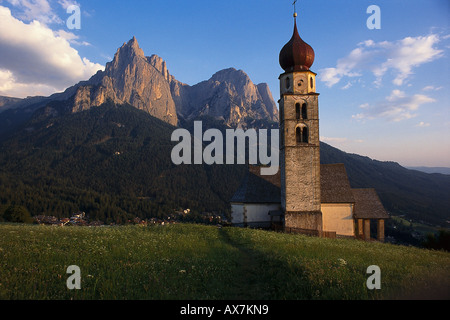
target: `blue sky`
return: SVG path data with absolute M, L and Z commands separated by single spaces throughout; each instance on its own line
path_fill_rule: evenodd
M 81 80 L 87 79 L 113 57 L 118 47 L 135 36 L 146 55 L 156 54 L 166 60 L 170 72 L 178 80 L 192 85 L 209 78 L 217 71 L 230 67 L 244 70 L 255 83 L 268 82 L 275 100 L 279 99 L 278 76 L 283 72 L 278 62 L 279 51 L 292 35 L 293 25 L 293 0 L 232 0 L 222 1 L 190 0 L 132 0 L 128 1 L 100 0 L 0 0 L 0 95 L 14 96 L 49 95 Z M 314 48 L 317 57 L 311 71 L 318 73 L 317 90 L 320 94 L 320 128 L 322 140 L 345 151 L 359 154 L 383 161 L 395 161 L 406 166 L 450 166 L 449 67 L 450 37 L 450 1 L 444 0 L 298 0 L 297 5 L 299 31 L 302 38 Z M 371 15 L 366 12 L 369 5 L 377 5 L 381 11 L 381 30 L 370 30 L 365 22 Z M 65 9 L 72 4 L 78 5 L 81 12 L 80 30 L 67 28 L 66 21 L 70 16 Z

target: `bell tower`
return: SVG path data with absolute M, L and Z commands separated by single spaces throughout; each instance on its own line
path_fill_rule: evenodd
M 280 138 L 281 194 L 281 202 L 284 213 L 286 230 L 293 229 L 305 230 L 320 233 L 322 229 L 320 174 L 320 151 L 318 99 L 319 95 L 316 91 L 316 74 L 310 70 L 315 58 L 314 49 L 301 39 L 297 28 L 296 13 L 294 13 L 294 32 L 292 38 L 283 48 L 280 53 L 279 62 L 284 71 L 280 76 L 280 99 L 279 103 L 280 113 Z

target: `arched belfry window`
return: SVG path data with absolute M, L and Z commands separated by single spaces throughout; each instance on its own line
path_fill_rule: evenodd
M 295 108 L 296 116 L 296 120 L 304 120 L 308 119 L 307 112 L 307 105 L 308 104 L 304 103 L 301 105 L 300 103 L 296 103 Z
M 305 143 L 309 143 L 309 131 L 307 126 L 298 126 L 296 129 L 296 143 L 299 144 Z
M 309 134 L 308 127 L 303 127 L 302 132 L 302 143 L 309 143 Z
M 301 127 L 297 127 L 296 130 L 296 143 L 298 144 L 302 143 L 302 131 Z
M 301 110 L 302 112 L 302 119 L 308 119 L 307 114 L 307 105 L 305 102 L 302 106 Z

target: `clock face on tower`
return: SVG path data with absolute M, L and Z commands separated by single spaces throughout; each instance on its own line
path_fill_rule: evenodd
M 280 94 L 305 94 L 316 93 L 315 81 L 316 73 L 309 71 L 298 72 L 286 73 L 280 76 L 281 85 L 280 86 L 281 90 Z

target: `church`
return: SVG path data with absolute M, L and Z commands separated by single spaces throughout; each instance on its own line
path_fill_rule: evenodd
M 294 32 L 292 37 L 280 52 L 279 61 L 284 72 L 280 76 L 280 98 L 279 102 L 280 122 L 280 170 L 276 176 L 261 176 L 257 166 L 251 166 L 231 200 L 232 222 L 234 226 L 245 227 L 268 228 L 329 238 L 344 237 L 355 238 L 367 240 L 376 239 L 383 242 L 385 238 L 384 223 L 389 217 L 374 189 L 355 189 L 351 188 L 344 164 L 329 164 L 325 165 L 320 163 L 319 110 L 319 95 L 316 91 L 316 74 L 310 70 L 315 58 L 315 53 L 312 47 L 302 40 L 297 29 L 296 14 L 294 14 Z M 371 238 L 371 223 L 376 225 L 376 235 Z

